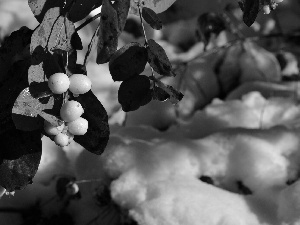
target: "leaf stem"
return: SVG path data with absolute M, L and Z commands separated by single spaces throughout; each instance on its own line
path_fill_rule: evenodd
M 101 16 L 101 12 L 92 17 L 88 19 L 83 23 L 75 29 L 75 32 L 77 32 L 81 29 L 87 25 Z
M 145 40 L 145 45 L 148 46 L 148 42 L 146 34 L 144 25 L 143 21 L 142 16 L 140 5 L 140 3 L 137 3 L 138 8 L 139 12 L 139 15 L 142 27 Z
M 87 59 L 91 51 L 94 38 L 95 38 L 96 34 L 100 28 L 100 23 L 99 25 L 95 31 L 88 46 L 88 50 L 87 50 L 83 64 L 85 67 L 87 63 Z

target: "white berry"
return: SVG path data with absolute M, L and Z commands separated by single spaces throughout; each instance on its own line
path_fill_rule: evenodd
M 57 134 L 54 138 L 54 141 L 58 146 L 63 147 L 68 145 L 69 143 L 69 138 L 66 134 L 62 133 Z
M 74 183 L 67 185 L 66 192 L 70 195 L 74 195 L 78 193 L 79 192 L 79 188 L 78 184 Z
M 263 5 L 263 10 L 264 14 L 270 14 L 271 10 L 269 5 L 265 5 L 264 7 Z
M 68 130 L 71 134 L 78 135 L 83 135 L 87 132 L 88 128 L 88 121 L 85 119 L 81 117 L 80 117 L 74 121 L 68 123 Z
M 53 93 L 56 94 L 61 94 L 65 92 L 69 89 L 70 82 L 69 78 L 66 74 L 62 73 L 56 73 L 52 75 L 51 75 L 48 81 L 48 86 Z
M 44 128 L 45 132 L 49 135 L 56 135 L 62 132 L 64 128 L 64 124 L 63 124 L 60 126 L 54 126 L 49 122 L 45 120 L 44 123 Z
M 60 115 L 62 119 L 66 122 L 70 122 L 75 120 L 79 118 L 83 113 L 84 111 L 80 103 L 76 101 L 72 100 L 70 101 L 68 101 L 64 104 L 63 104 L 60 110 Z
M 83 94 L 87 92 L 91 89 L 91 85 L 92 85 L 91 81 L 86 75 L 82 74 L 73 74 L 70 78 L 70 84 L 69 89 L 72 93 L 76 95 Z

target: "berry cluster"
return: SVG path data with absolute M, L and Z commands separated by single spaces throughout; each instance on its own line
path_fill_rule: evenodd
M 278 4 L 282 2 L 284 0 L 267 0 L 265 5 L 264 5 L 262 9 L 264 14 L 270 14 L 270 12 L 276 8 Z
M 84 113 L 84 110 L 80 103 L 74 100 L 67 100 L 62 106 L 60 110 L 60 116 L 64 123 L 59 126 L 53 126 L 50 122 L 46 121 L 44 123 L 44 129 L 47 134 L 54 137 L 54 142 L 61 147 L 66 146 L 72 141 L 75 135 L 83 135 L 87 132 L 88 126 L 88 121 L 80 116 Z M 81 94 L 88 92 L 91 88 L 91 81 L 86 75 L 82 74 L 74 74 L 69 77 L 63 73 L 56 73 L 51 75 L 48 81 L 48 86 L 54 94 L 63 94 L 69 90 L 75 97 Z

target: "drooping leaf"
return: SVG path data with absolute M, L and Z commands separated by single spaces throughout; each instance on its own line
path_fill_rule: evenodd
M 23 51 L 27 50 L 26 45 L 27 47 L 30 43 L 30 39 L 33 32 L 33 31 L 26 27 L 21 27 L 19 30 L 12 32 L 10 36 L 6 38 L 4 42 L 1 44 L 0 53 L 0 69 L 1 73 L 0 78 L 0 82 L 7 78 L 7 74 L 9 70 L 13 63 L 17 61 L 16 59 L 21 57 L 18 55 L 22 54 Z
M 29 88 L 25 88 L 20 94 L 16 100 L 14 105 L 12 109 L 12 118 L 17 129 L 19 129 L 25 131 L 31 131 L 39 129 L 42 125 L 44 120 L 40 117 L 38 117 L 39 113 L 43 110 L 48 109 L 52 109 L 54 104 L 54 98 L 50 96 L 49 102 L 48 100 L 47 104 L 43 104 L 37 99 L 32 97 L 30 93 Z
M 42 145 L 41 140 L 41 135 L 39 130 L 30 132 L 22 131 L 15 129 L 11 130 L 0 135 L 1 150 L 0 153 L 0 185 L 7 189 L 8 193 L 9 192 L 25 188 L 28 184 L 32 183 L 32 180 L 37 171 L 40 162 L 41 156 Z
M 172 104 L 176 105 L 183 97 L 184 95 L 180 92 L 176 90 L 171 86 L 170 85 L 166 85 L 159 80 L 158 79 L 154 79 L 155 82 L 159 88 L 160 88 L 169 95 L 169 100 Z
M 151 67 L 158 73 L 165 76 L 171 76 L 175 74 L 171 73 L 172 69 L 172 66 L 163 48 L 157 43 L 152 39 L 151 39 L 149 40 L 148 41 L 148 45 L 147 49 L 148 55 L 148 61 Z
M 243 12 L 243 20 L 245 24 L 249 27 L 255 22 L 257 16 L 259 11 L 260 1 L 261 0 L 244 0 L 238 4 L 240 5 L 240 6 Z
M 140 3 L 140 7 L 143 8 L 143 7 L 147 7 L 151 9 L 156 13 L 160 13 L 168 9 L 176 0 L 137 0 L 131 0 L 131 4 L 130 11 L 131 14 L 139 15 L 139 11 L 138 8 L 137 3 Z
M 163 89 L 159 87 L 154 86 L 152 96 L 153 100 L 164 101 L 165 101 L 170 98 L 170 95 L 165 91 Z
M 117 13 L 118 21 L 119 35 L 122 32 L 125 26 L 126 21 L 128 14 L 130 6 L 130 0 L 117 0 L 119 1 L 115 1 L 114 5 L 113 3 L 113 8 L 115 9 Z
M 97 54 L 96 63 L 98 64 L 102 64 L 108 62 L 117 49 L 118 43 L 119 28 L 118 21 L 118 16 L 116 11 L 109 0 L 103 0 L 103 4 L 102 6 L 101 13 L 100 26 L 97 33 L 98 40 L 97 47 Z
M 74 140 L 85 148 L 92 153 L 100 155 L 104 150 L 106 146 L 109 139 L 109 133 L 110 135 L 109 129 L 107 112 L 101 103 L 93 93 L 94 92 L 90 91 L 86 93 L 73 98 L 75 100 L 79 102 L 82 106 L 84 110 L 84 113 L 81 117 L 85 118 L 88 122 L 88 129 L 86 134 L 81 136 L 75 135 Z
M 121 83 L 118 93 L 118 100 L 122 107 L 123 111 L 127 112 L 136 110 L 141 106 L 146 104 L 151 101 L 150 82 L 150 81 L 148 77 L 144 75 L 139 75 L 131 78 Z M 149 99 L 149 94 L 150 95 L 150 101 Z
M 45 15 L 43 20 L 40 25 L 33 33 L 31 38 L 30 51 L 32 54 L 35 49 L 39 45 L 46 49 L 46 51 L 52 52 L 55 49 L 60 49 L 66 51 L 70 51 L 72 48 L 71 42 L 71 38 L 75 31 L 75 27 L 73 23 L 69 19 L 65 17 L 60 15 L 60 9 L 57 7 L 48 10 Z
M 142 16 L 145 21 L 154 29 L 158 30 L 162 29 L 162 22 L 158 16 L 152 9 L 145 7 L 143 7 L 142 12 Z
M 145 68 L 147 61 L 147 51 L 143 46 L 138 43 L 133 42 L 126 45 L 121 48 L 112 56 L 110 61 L 109 64 L 109 69 L 112 77 L 114 81 L 122 81 L 126 80 L 143 72 Z

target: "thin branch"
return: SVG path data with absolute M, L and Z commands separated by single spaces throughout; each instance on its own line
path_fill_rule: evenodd
M 81 29 L 87 25 L 101 16 L 101 12 L 96 15 L 88 19 L 83 23 L 75 29 L 75 32 L 77 32 Z

